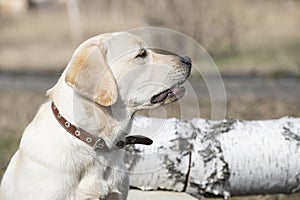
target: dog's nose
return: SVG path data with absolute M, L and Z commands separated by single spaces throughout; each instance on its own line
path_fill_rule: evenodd
M 192 66 L 192 62 L 190 57 L 186 56 L 181 56 L 181 62 L 182 62 L 188 66 L 191 67 Z

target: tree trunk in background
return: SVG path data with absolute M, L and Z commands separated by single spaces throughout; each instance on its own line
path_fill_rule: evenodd
M 299 191 L 300 187 L 300 119 L 287 117 L 276 120 L 256 121 L 227 120 L 219 121 L 211 121 L 203 119 L 194 119 L 190 121 L 182 121 L 175 119 L 163 119 L 140 117 L 136 117 L 133 122 L 133 128 L 131 134 L 141 134 L 152 138 L 154 142 L 151 146 L 134 145 L 126 148 L 125 162 L 130 172 L 130 185 L 135 188 L 146 190 L 165 190 L 185 192 L 196 197 L 205 196 L 221 196 L 225 197 L 241 195 L 269 194 L 278 193 L 291 193 Z

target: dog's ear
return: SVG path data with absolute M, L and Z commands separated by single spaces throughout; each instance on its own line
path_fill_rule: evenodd
M 118 96 L 117 86 L 115 80 L 111 71 L 107 63 L 105 53 L 105 49 L 101 45 L 95 44 L 89 44 L 78 47 L 71 60 L 68 65 L 65 78 L 66 83 L 82 95 L 85 96 L 99 104 L 103 106 L 110 106 L 114 104 L 117 100 Z

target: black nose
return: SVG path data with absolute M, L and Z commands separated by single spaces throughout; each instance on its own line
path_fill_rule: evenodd
M 181 56 L 181 62 L 182 62 L 190 67 L 192 66 L 192 62 L 190 57 L 186 56 Z

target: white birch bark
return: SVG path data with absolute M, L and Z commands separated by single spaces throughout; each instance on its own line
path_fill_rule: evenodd
M 300 118 L 283 118 L 275 120 L 257 121 L 226 120 L 220 121 L 211 121 L 203 119 L 195 119 L 188 121 L 182 121 L 174 119 L 163 119 L 140 117 L 135 117 L 131 134 L 141 134 L 152 138 L 154 143 L 150 146 L 135 145 L 127 148 L 125 161 L 130 173 L 130 183 L 132 187 L 144 190 L 164 190 L 185 192 L 196 197 L 205 196 L 221 196 L 225 197 L 240 195 L 269 194 L 276 193 L 291 193 L 299 191 L 300 187 Z

